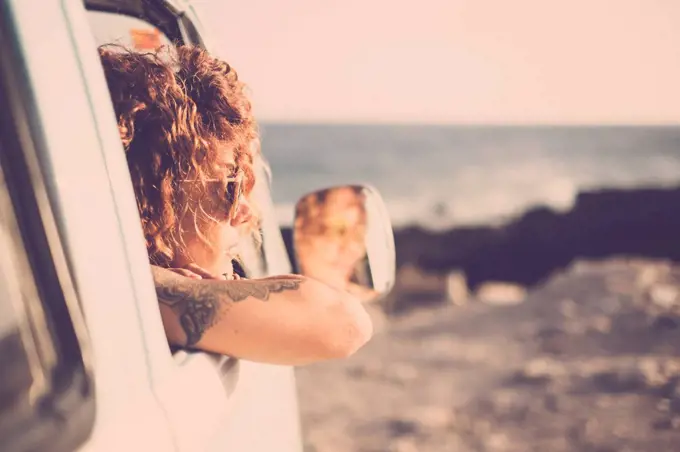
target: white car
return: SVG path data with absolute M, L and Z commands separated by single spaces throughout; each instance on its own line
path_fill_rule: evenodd
M 122 44 L 142 47 L 157 40 L 207 45 L 198 18 L 189 4 L 162 0 L 6 0 L 0 3 L 0 235 L 0 451 L 193 451 L 204 450 L 290 452 L 303 450 L 293 368 L 256 363 L 196 352 L 171 351 L 165 337 L 130 179 L 96 46 L 120 38 Z M 254 192 L 262 212 L 263 245 L 243 244 L 245 275 L 251 278 L 292 272 L 270 196 L 270 176 L 265 160 L 259 162 L 260 182 Z M 375 291 L 387 291 L 394 277 L 393 240 L 382 202 L 372 189 L 377 221 L 370 240 L 377 253 L 369 256 Z

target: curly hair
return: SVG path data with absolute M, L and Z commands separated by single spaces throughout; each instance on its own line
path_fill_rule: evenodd
M 199 47 L 179 46 L 173 52 L 139 53 L 114 45 L 104 45 L 99 50 L 117 119 L 138 206 L 150 261 L 154 265 L 169 267 L 178 252 L 186 249 L 182 239 L 182 221 L 188 214 L 198 236 L 209 247 L 204 233 L 208 224 L 225 219 L 209 207 L 208 201 L 221 196 L 222 214 L 231 215 L 233 200 L 227 198 L 228 171 L 220 163 L 220 157 L 233 152 L 236 168 L 230 168 L 243 173 L 242 192 L 247 200 L 255 184 L 254 159 L 259 152 L 258 130 L 245 89 L 234 70 L 226 62 L 216 59 Z M 251 226 L 257 221 L 254 215 Z

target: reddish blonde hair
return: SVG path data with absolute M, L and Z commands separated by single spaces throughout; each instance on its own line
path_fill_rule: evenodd
M 355 230 L 355 235 L 342 236 L 344 241 L 357 240 L 363 241 L 367 222 L 367 214 L 365 204 L 365 196 L 361 187 L 355 186 L 342 186 L 315 192 L 303 197 L 296 205 L 294 229 L 299 232 L 296 236 L 296 240 L 313 236 L 323 236 L 336 229 L 346 227 L 345 222 L 346 209 L 353 207 L 359 208 L 360 214 L 358 225 L 348 225 Z M 352 200 L 349 206 L 337 206 L 335 196 L 344 191 L 351 192 Z
M 198 237 L 208 245 L 204 235 L 206 225 L 220 220 L 218 213 L 211 211 L 207 201 L 221 195 L 225 213 L 230 214 L 231 206 L 226 198 L 227 172 L 220 162 L 225 153 L 233 152 L 236 168 L 243 173 L 243 194 L 248 198 L 255 183 L 254 158 L 259 152 L 257 126 L 244 85 L 230 66 L 197 47 L 181 46 L 174 51 L 159 53 L 138 53 L 116 46 L 100 46 L 100 55 L 117 118 L 121 138 L 124 146 L 151 264 L 169 267 L 179 251 L 184 249 L 181 231 L 182 219 L 190 215 Z

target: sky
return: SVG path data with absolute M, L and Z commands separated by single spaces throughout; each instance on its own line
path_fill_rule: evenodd
M 420 0 L 416 2 L 401 0 L 251 0 L 240 2 L 225 0 L 194 0 L 217 53 L 235 67 L 252 92 L 257 116 L 266 121 L 317 122 L 375 122 L 607 124 L 680 124 L 680 0 Z

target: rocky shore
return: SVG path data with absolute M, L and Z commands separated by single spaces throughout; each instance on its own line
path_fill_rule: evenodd
M 365 348 L 349 360 L 309 366 L 297 371 L 307 451 L 312 452 L 405 452 L 422 451 L 495 452 L 672 451 L 680 449 L 680 267 L 667 261 L 613 259 L 599 262 L 579 261 L 528 291 L 525 299 L 514 305 L 487 304 L 473 297 L 462 307 L 443 302 L 393 317 Z
M 432 232 L 416 227 L 394 231 L 399 267 L 410 263 L 428 272 L 438 273 L 454 269 L 463 270 L 472 289 L 484 281 L 494 280 L 511 281 L 527 286 L 539 283 L 555 271 L 563 268 L 576 259 L 596 259 L 619 255 L 668 259 L 680 263 L 680 241 L 677 236 L 680 229 L 680 188 L 651 188 L 647 189 L 614 189 L 579 193 L 572 209 L 562 213 L 543 207 L 538 207 L 499 227 L 462 227 L 443 232 Z

